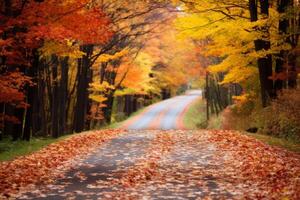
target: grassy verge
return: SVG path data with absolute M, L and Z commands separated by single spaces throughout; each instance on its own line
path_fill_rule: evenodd
M 1 141 L 0 142 L 0 161 L 11 160 L 19 156 L 21 156 L 26 155 L 39 150 L 48 145 L 62 139 L 66 138 L 66 136 L 58 139 L 48 138 L 32 138 L 31 142 L 23 141 L 18 141 L 12 142 L 10 139 L 6 138 Z
M 139 110 L 133 113 L 128 117 L 124 118 L 122 121 L 116 122 L 112 122 L 112 123 L 100 128 L 101 129 L 116 129 L 121 127 L 125 122 L 131 118 L 136 116 L 144 111 L 147 107 L 143 107 L 145 108 L 142 108 Z
M 27 155 L 43 148 L 50 144 L 66 138 L 70 136 L 72 135 L 67 136 L 64 136 L 57 139 L 49 138 L 32 138 L 30 142 L 24 141 L 17 141 L 13 142 L 8 138 L 4 138 L 4 139 L 0 141 L 0 161 L 3 161 L 12 160 L 17 157 Z M 118 128 L 125 122 L 123 121 L 119 122 L 116 122 L 106 126 L 99 128 L 102 129 L 113 129 Z M 132 114 L 129 118 L 137 115 L 143 111 L 145 109 L 142 109 Z
M 222 114 L 218 114 L 220 115 L 215 115 L 211 116 L 207 126 L 207 129 L 210 129 L 219 130 L 223 128 L 222 126 L 222 122 L 223 118 Z
M 278 138 L 266 135 L 260 134 L 252 134 L 246 133 L 247 136 L 253 137 L 259 140 L 272 146 L 280 147 L 288 150 L 300 153 L 300 144 L 293 141 L 288 140 L 280 138 Z
M 295 141 L 277 137 L 266 135 L 261 133 L 257 133 L 253 134 L 245 132 L 243 129 L 243 128 L 247 126 L 240 126 L 240 127 L 235 124 L 234 126 L 231 125 L 231 127 L 234 127 L 237 129 L 235 130 L 239 130 L 249 136 L 257 139 L 260 141 L 261 141 L 272 146 L 278 147 L 289 150 L 295 152 L 300 153 L 300 143 L 295 142 Z M 218 116 L 213 116 L 209 121 L 207 129 L 215 129 L 219 130 L 222 129 L 222 125 L 224 118 L 223 113 Z M 234 121 L 239 121 L 239 124 L 242 123 L 246 124 L 247 123 L 244 119 L 240 119 L 238 118 Z
M 183 122 L 186 128 L 191 129 L 206 128 L 206 122 L 205 101 L 201 99 L 202 100 L 199 100 L 190 107 L 185 114 L 183 118 Z

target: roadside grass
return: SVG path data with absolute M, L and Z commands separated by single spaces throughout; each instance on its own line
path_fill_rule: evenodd
M 189 129 L 194 130 L 192 129 L 206 128 L 206 121 L 205 102 L 203 99 L 199 99 L 198 101 L 191 105 L 191 106 L 184 115 L 183 120 L 183 122 L 186 128 Z
M 246 135 L 257 139 L 258 140 L 275 147 L 279 147 L 284 149 L 298 153 L 300 153 L 300 143 L 297 143 L 297 142 L 290 139 L 280 138 L 268 135 L 263 134 L 258 132 L 259 133 L 248 133 L 243 129 L 247 126 L 243 125 L 247 123 L 244 121 L 246 120 L 237 118 L 234 120 L 240 122 L 237 124 L 243 124 L 241 125 L 240 125 L 235 124 L 234 126 L 229 124 L 231 128 L 232 127 L 236 127 L 234 129 L 239 131 L 243 134 L 247 134 Z M 224 117 L 222 112 L 220 115 L 216 116 L 212 116 L 208 123 L 208 125 L 207 129 L 223 130 Z
M 207 129 L 221 130 L 223 128 L 222 126 L 223 118 L 222 114 L 218 114 L 220 115 L 212 115 L 209 121 L 208 120 Z
M 10 138 L 3 138 L 3 140 L 0 140 L 0 161 L 6 161 L 15 159 L 16 157 L 23 156 L 30 154 L 43 148 L 50 144 L 64 139 L 68 137 L 72 136 L 72 134 L 68 134 L 70 135 L 63 136 L 56 139 L 52 138 L 31 138 L 30 142 L 20 140 L 12 142 Z M 119 122 L 115 122 L 97 129 L 95 130 L 111 129 L 115 129 L 121 127 L 124 122 L 128 119 L 137 115 L 141 113 L 146 108 L 144 108 L 132 114 L 124 120 Z
M 57 139 L 51 138 L 32 138 L 30 142 L 24 141 L 18 141 L 12 142 L 10 138 L 4 138 L 0 142 L 0 161 L 4 161 L 11 160 L 19 156 L 23 156 L 32 153 L 41 149 L 52 143 L 62 140 L 73 135 L 69 134 L 71 135 L 63 136 Z M 191 130 L 198 129 L 210 129 L 221 130 L 224 116 L 221 114 L 217 116 L 212 116 L 208 123 L 206 122 L 205 101 L 201 99 L 195 103 L 188 109 L 183 118 L 183 122 L 186 127 Z M 255 134 L 251 134 L 244 131 L 240 131 L 249 136 L 257 139 L 272 146 L 280 147 L 295 152 L 300 153 L 300 144 L 290 140 L 275 137 L 257 133 Z M 109 125 L 101 127 L 100 129 L 114 129 L 119 128 L 129 119 L 143 112 L 147 107 L 145 107 L 134 113 L 122 121 L 112 123 Z
M 128 117 L 124 117 L 121 121 L 117 121 L 111 120 L 115 122 L 113 122 L 110 124 L 106 125 L 102 127 L 99 128 L 102 129 L 117 129 L 119 128 L 131 118 L 136 116 L 143 112 L 147 107 L 144 107 L 133 113 L 129 116 Z
M 0 141 L 0 161 L 4 161 L 11 160 L 19 156 L 23 156 L 39 150 L 50 144 L 68 137 L 69 136 L 64 136 L 57 139 L 49 138 L 32 138 L 29 142 L 27 141 L 16 141 L 12 142 L 10 138 L 2 138 L 4 139 Z
M 282 138 L 278 138 L 271 136 L 266 135 L 257 133 L 256 134 L 244 133 L 247 135 L 251 137 L 253 137 L 259 140 L 272 146 L 280 147 L 285 149 L 299 153 L 300 153 L 300 143 L 297 143 L 291 140 L 284 139 Z

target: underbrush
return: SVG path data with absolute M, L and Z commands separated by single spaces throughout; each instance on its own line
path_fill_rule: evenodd
M 257 115 L 256 123 L 261 126 L 261 131 L 267 135 L 271 135 L 282 138 L 289 139 L 296 141 L 300 143 L 300 88 L 295 90 L 286 90 L 282 92 L 275 101 L 272 102 L 271 106 L 264 109 L 261 115 Z
M 263 108 L 259 105 L 258 98 L 250 98 L 241 104 L 237 104 L 225 110 L 222 115 L 222 129 L 230 129 L 244 131 L 253 128 L 258 130 L 258 134 L 250 134 L 258 139 L 268 143 L 272 145 L 286 147 L 289 149 L 295 149 L 299 152 L 300 136 L 300 89 L 295 89 L 293 90 L 285 90 L 280 93 L 276 99 L 271 102 L 270 106 Z
M 242 130 L 246 130 L 252 127 L 257 127 L 261 133 L 281 138 L 288 139 L 300 142 L 300 89 L 293 90 L 284 90 L 278 95 L 277 99 L 272 101 L 270 106 L 265 108 L 261 108 L 256 101 L 250 99 L 250 100 L 242 105 L 236 105 L 230 108 L 230 113 L 226 115 L 226 119 L 230 125 L 232 129 Z

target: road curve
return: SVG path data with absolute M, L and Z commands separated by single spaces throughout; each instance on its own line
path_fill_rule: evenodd
M 174 97 L 164 101 L 155 104 L 148 107 L 145 111 L 134 117 L 126 121 L 122 127 L 123 129 L 134 130 L 173 130 L 184 129 L 182 121 L 182 116 L 186 109 L 202 95 L 202 90 L 190 90 L 183 95 Z

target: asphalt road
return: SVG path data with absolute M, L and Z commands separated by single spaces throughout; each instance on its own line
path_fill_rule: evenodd
M 148 108 L 143 112 L 131 119 L 126 122 L 123 128 L 130 130 L 175 130 L 182 129 L 182 119 L 184 111 L 194 102 L 203 95 L 201 90 L 189 90 L 186 94 L 179 96 L 174 97 L 170 99 L 157 103 L 153 105 Z
M 154 131 L 139 131 L 131 130 L 126 134 L 113 140 L 99 148 L 95 153 L 88 158 L 76 164 L 72 170 L 68 172 L 61 178 L 48 185 L 42 185 L 38 186 L 33 190 L 19 197 L 18 199 L 27 200 L 62 200 L 66 199 L 79 200 L 118 199 L 123 200 L 135 199 L 139 200 L 150 199 L 204 199 L 210 197 L 214 199 L 232 199 L 232 194 L 216 178 L 211 175 L 211 170 L 215 169 L 219 172 L 223 167 L 223 158 L 213 159 L 216 151 L 215 146 L 207 141 L 206 134 L 189 131 Z M 172 135 L 174 139 L 172 144 L 161 144 L 154 141 L 158 134 L 163 135 L 168 134 Z M 137 180 L 135 185 L 130 185 L 132 179 L 137 179 L 140 175 L 145 173 L 144 170 L 150 170 L 151 173 L 149 179 Z M 122 180 L 131 174 L 131 178 L 126 180 L 124 185 Z M 155 167 L 146 167 L 153 162 Z M 168 146 L 168 151 L 164 150 L 165 146 Z M 132 173 L 132 169 L 137 169 Z M 169 142 L 168 137 L 165 141 Z M 162 151 L 158 149 L 162 147 Z

